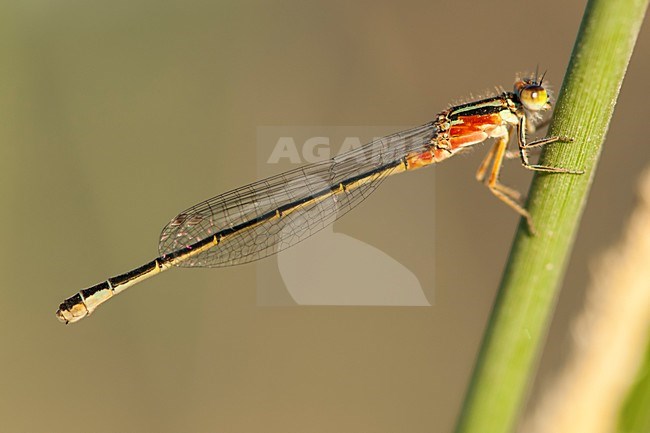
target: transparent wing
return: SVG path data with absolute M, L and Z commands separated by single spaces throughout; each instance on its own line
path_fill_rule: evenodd
M 292 170 L 225 193 L 200 203 L 179 214 L 163 229 L 160 237 L 159 252 L 164 256 L 189 246 L 203 239 L 219 233 L 225 234 L 219 245 L 177 264 L 184 267 L 220 267 L 250 262 L 278 252 L 295 244 L 324 228 L 362 201 L 379 186 L 382 181 L 397 169 L 396 163 L 406 156 L 426 151 L 437 130 L 433 122 L 376 140 L 361 147 L 331 159 Z M 355 187 L 336 189 L 342 184 Z

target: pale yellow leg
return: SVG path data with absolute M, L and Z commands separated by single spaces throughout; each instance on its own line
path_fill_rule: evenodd
M 508 141 L 508 137 L 501 137 L 495 144 L 491 151 L 493 162 L 489 177 L 486 183 L 491 192 L 498 198 L 526 219 L 530 231 L 533 235 L 535 231 L 531 216 L 518 201 L 521 196 L 519 192 L 500 183 L 498 179 L 501 167 L 505 154 Z
M 487 168 L 491 162 L 493 158 L 497 148 L 497 142 L 491 148 L 481 163 L 475 175 L 477 181 L 482 183 L 485 179 L 485 176 L 487 172 Z
M 487 173 L 487 169 L 490 163 L 493 161 L 495 153 L 497 153 L 499 146 L 499 141 L 496 141 L 480 165 L 476 173 L 476 180 L 482 183 L 486 180 L 485 179 Z M 521 194 L 517 191 L 500 183 L 496 183 L 493 187 L 507 195 L 515 201 L 519 201 L 521 198 Z M 508 153 L 507 150 L 501 159 L 508 158 Z M 516 155 L 518 156 L 518 152 Z

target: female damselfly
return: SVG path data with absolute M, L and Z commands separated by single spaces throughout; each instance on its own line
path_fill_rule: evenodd
M 291 246 L 320 230 L 361 202 L 388 176 L 422 167 L 445 160 L 491 138 L 496 140 L 477 170 L 476 179 L 485 183 L 491 192 L 526 219 L 530 232 L 535 233 L 531 216 L 522 205 L 520 193 L 499 183 L 499 174 L 511 134 L 515 132 L 519 156 L 524 167 L 535 171 L 580 174 L 575 170 L 531 164 L 527 153 L 529 149 L 568 139 L 559 137 L 550 137 L 528 142 L 525 134 L 535 130 L 542 120 L 541 113 L 551 108 L 550 97 L 543 84 L 543 76 L 516 80 L 513 91 L 452 107 L 442 112 L 432 122 L 379 139 L 326 161 L 315 163 L 283 173 L 225 193 L 193 206 L 177 216 L 162 230 L 159 246 L 159 257 L 140 267 L 83 290 L 62 302 L 56 313 L 58 319 L 65 324 L 76 322 L 89 315 L 101 304 L 131 286 L 174 266 L 189 267 L 220 267 L 250 262 L 275 253 Z

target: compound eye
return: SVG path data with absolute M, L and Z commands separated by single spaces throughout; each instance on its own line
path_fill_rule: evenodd
M 544 87 L 537 85 L 530 85 L 521 89 L 519 96 L 521 101 L 525 108 L 531 111 L 541 111 L 550 108 L 548 93 Z

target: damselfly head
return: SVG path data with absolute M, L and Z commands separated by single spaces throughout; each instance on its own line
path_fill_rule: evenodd
M 515 82 L 514 89 L 515 92 L 525 109 L 531 112 L 537 112 L 546 110 L 551 108 L 549 92 L 542 86 L 543 75 L 539 80 L 536 78 L 522 79 Z

